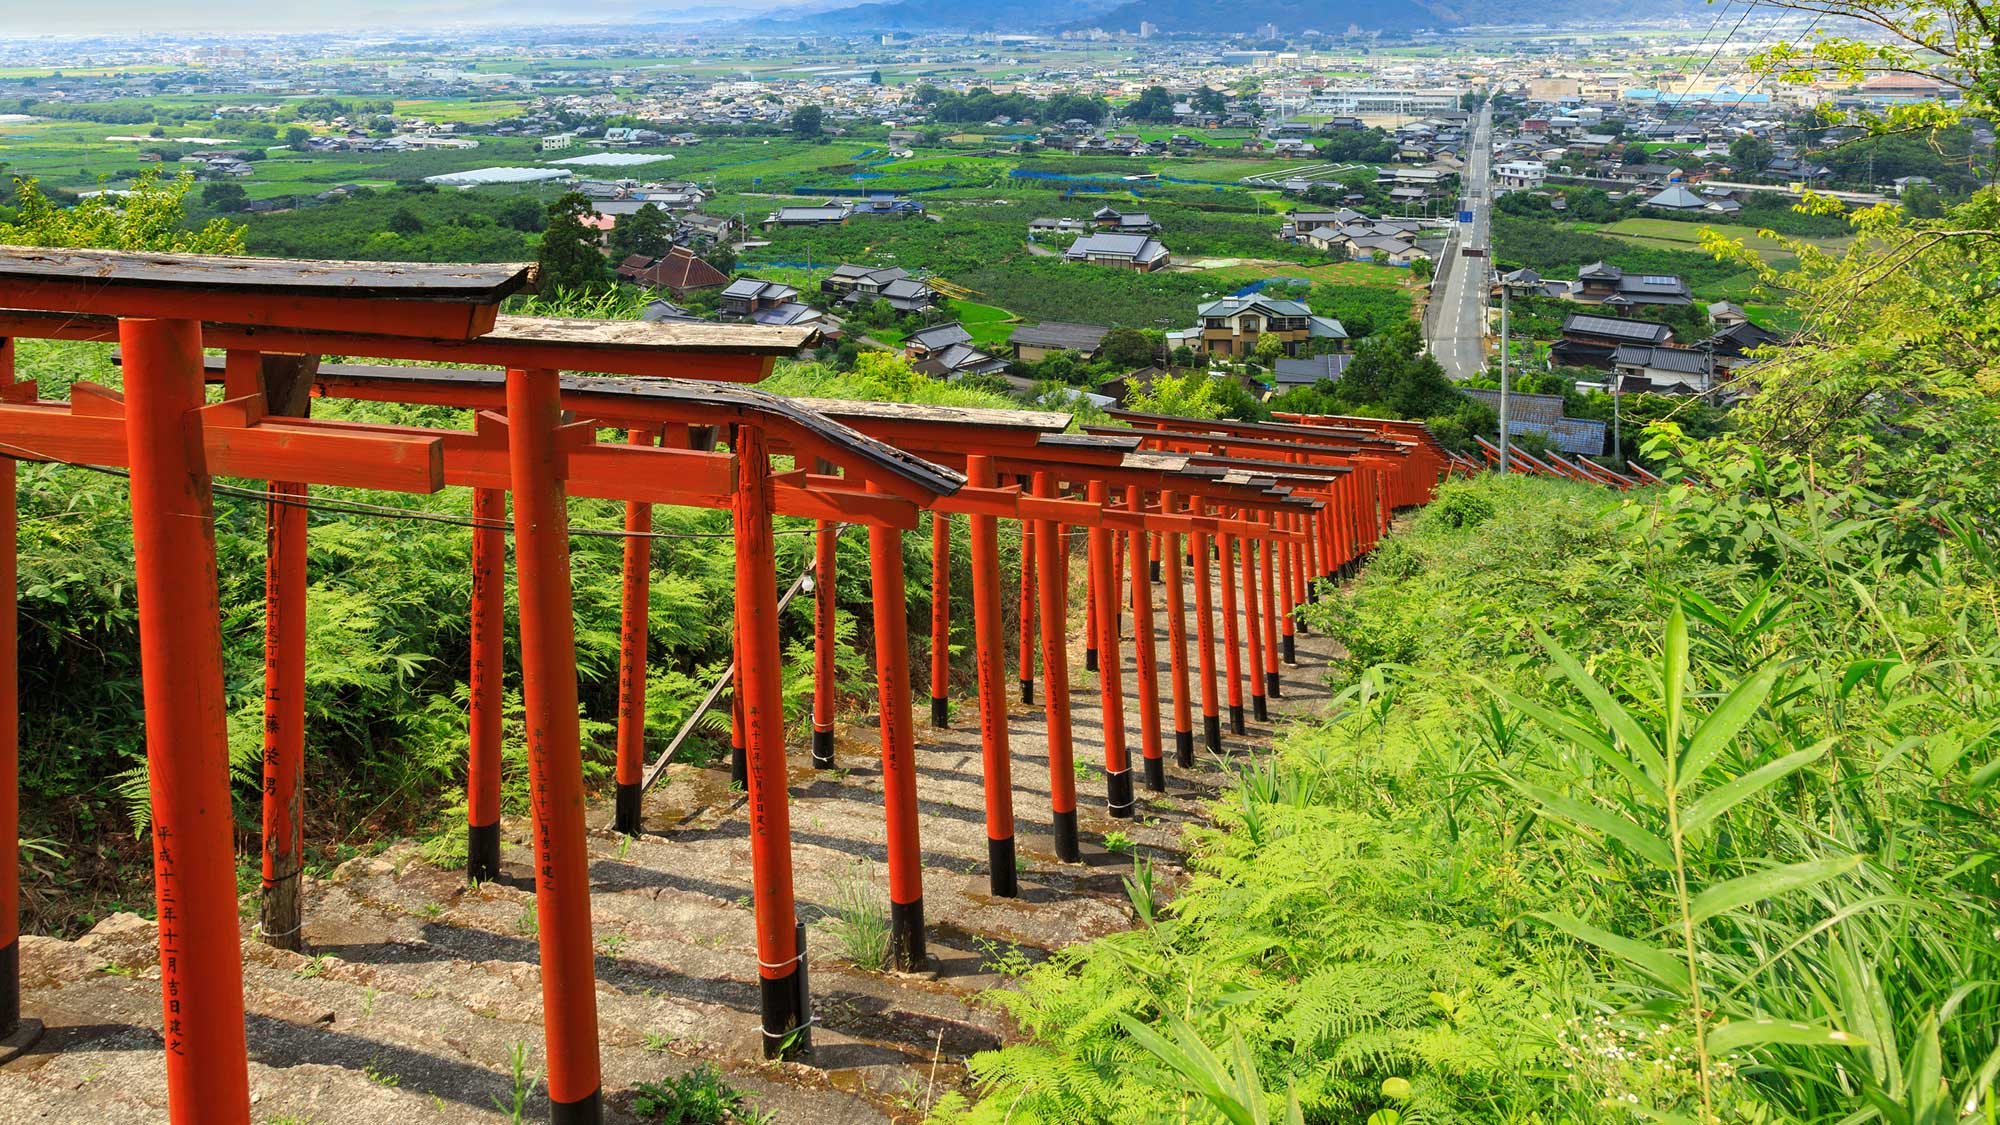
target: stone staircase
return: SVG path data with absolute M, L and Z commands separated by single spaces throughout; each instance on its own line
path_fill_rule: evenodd
M 648 834 L 630 841 L 609 831 L 609 805 L 594 810 L 590 840 L 600 1031 L 608 1120 L 631 1122 L 633 1089 L 712 1062 L 757 1110 L 789 1123 L 917 1122 L 938 1095 L 965 1086 L 964 1058 L 1006 1041 L 1010 1027 L 978 994 L 1007 984 L 999 960 L 1038 959 L 1063 946 L 1133 924 L 1124 881 L 1136 853 L 1152 864 L 1161 897 L 1180 877 L 1180 836 L 1226 779 L 1225 766 L 1204 753 L 1196 771 L 1169 770 L 1169 793 L 1142 796 L 1136 820 L 1115 822 L 1104 814 L 1096 675 L 1083 673 L 1080 641 L 1072 654 L 1073 715 L 1085 862 L 1058 864 L 1046 835 L 1049 785 L 1042 708 L 1010 702 L 1013 778 L 1022 867 L 1019 900 L 988 896 L 976 701 L 956 698 L 951 730 L 917 721 L 921 840 L 933 971 L 910 975 L 861 970 L 846 962 L 825 918 L 858 882 L 886 906 L 884 824 L 873 726 L 842 727 L 837 771 L 812 771 L 804 746 L 794 749 L 790 774 L 799 914 L 808 923 L 815 1051 L 810 1065 L 765 1063 L 760 1053 L 747 820 L 724 770 L 675 767 L 646 801 Z M 502 879 L 472 888 L 459 872 L 432 867 L 409 842 L 349 863 L 306 888 L 306 953 L 276 950 L 253 939 L 246 905 L 244 959 L 254 1120 L 273 1123 L 510 1122 L 518 1088 L 524 1095 L 520 1120 L 547 1120 L 540 1086 L 542 1025 L 527 824 L 507 821 Z M 166 1120 L 156 936 L 153 922 L 119 914 L 76 941 L 23 938 L 24 1007 L 47 1028 L 33 1048 L 0 1068 L 0 1121 L 125 1124 Z M 1273 716 L 1321 709 L 1327 640 L 1302 634 Z M 1131 653 L 1124 660 L 1131 753 L 1139 755 Z M 1254 724 L 1247 738 L 1224 737 L 1231 752 L 1255 752 L 1272 732 Z M 1103 850 L 1103 833 L 1116 829 L 1132 841 L 1129 854 Z M 1166 752 L 1172 762 L 1171 710 L 1162 702 Z

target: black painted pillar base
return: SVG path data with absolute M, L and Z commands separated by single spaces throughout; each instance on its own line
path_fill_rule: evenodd
M 1034 689 L 1034 679 L 1025 678 L 1019 680 L 1020 696 L 1022 704 L 1031 704 L 1035 701 L 1033 695 Z
M 21 1022 L 21 1000 L 18 938 L 0 949 L 0 1036 L 10 1035 Z
M 1124 771 L 1106 773 L 1107 790 L 1107 811 L 1112 818 L 1129 819 L 1134 816 L 1134 794 L 1132 774 L 1129 765 Z
M 1194 740 L 1192 731 L 1178 730 L 1174 732 L 1177 764 L 1180 768 L 1192 768 L 1195 763 Z
M 932 727 L 943 730 L 949 726 L 949 707 L 948 702 L 945 698 L 932 697 L 930 701 L 930 719 Z
M 1073 809 L 1066 811 L 1054 811 L 1052 819 L 1052 834 L 1058 859 L 1063 862 L 1074 863 L 1081 859 L 1078 829 L 1078 813 Z
M 1085 662 L 1084 666 L 1086 671 L 1094 672 L 1098 670 L 1098 655 L 1096 647 L 1087 647 L 1085 651 Z
M 1019 894 L 1015 839 L 1010 836 L 1003 839 L 988 838 L 990 893 L 996 897 L 1017 898 Z
M 811 753 L 813 766 L 817 769 L 835 769 L 834 742 L 834 733 L 831 729 L 825 730 L 816 730 L 812 731 Z
M 760 979 L 760 989 L 763 1053 L 767 1059 L 794 1057 L 810 1050 L 810 1029 L 805 1020 L 804 957 L 785 976 Z
M 614 830 L 624 835 L 635 836 L 641 833 L 642 812 L 641 808 L 643 791 L 641 783 L 620 783 L 616 786 Z
M 1220 717 L 1216 715 L 1203 715 L 1205 743 L 1210 751 L 1219 755 L 1222 751 L 1222 743 Z
M 500 872 L 500 824 L 496 821 L 488 825 L 472 825 L 468 826 L 467 873 L 468 879 L 473 882 L 483 882 L 498 879 Z
M 1150 561 L 1150 577 L 1151 581 L 1156 583 L 1161 580 L 1161 560 L 1154 559 Z
M 732 745 L 730 768 L 730 777 L 732 788 L 747 790 L 747 753 L 744 747 L 740 745 Z
M 1147 757 L 1143 759 L 1144 765 L 1144 782 L 1147 789 L 1154 792 L 1165 792 L 1166 788 L 1164 761 L 1164 757 Z
M 1282 692 L 1279 672 L 1269 671 L 1264 674 L 1265 678 L 1265 695 L 1273 699 L 1282 698 Z
M 599 1125 L 604 1120 L 601 1088 L 581 1100 L 567 1103 L 551 1101 L 550 1118 L 552 1125 Z
M 1259 722 L 1267 722 L 1269 716 L 1265 697 L 1261 695 L 1253 695 L 1251 702 L 1252 717 Z
M 1246 733 L 1246 726 L 1244 708 L 1240 705 L 1230 705 L 1229 710 L 1230 725 L 1232 733 L 1239 735 Z
M 1296 658 L 1295 637 L 1291 635 L 1282 635 L 1281 640 L 1282 657 L 1285 663 L 1295 665 L 1299 662 Z
M 891 924 L 888 957 L 889 967 L 902 972 L 915 972 L 923 969 L 928 961 L 924 925 L 924 911 L 922 898 L 909 903 L 890 902 Z

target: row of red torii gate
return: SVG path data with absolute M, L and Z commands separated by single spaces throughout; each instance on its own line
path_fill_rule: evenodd
M 19 985 L 15 462 L 29 460 L 125 469 L 130 480 L 170 1114 L 175 1122 L 247 1123 L 249 1106 L 211 483 L 216 475 L 269 482 L 261 927 L 263 939 L 296 948 L 301 918 L 307 486 L 471 494 L 469 875 L 498 874 L 504 537 L 513 534 L 549 1094 L 556 1122 L 598 1122 L 601 1105 L 566 497 L 601 497 L 627 505 L 615 826 L 637 833 L 643 787 L 662 770 L 643 761 L 651 511 L 658 504 L 731 511 L 735 549 L 734 767 L 747 792 L 763 1036 L 772 1057 L 811 1050 L 802 930 L 794 908 L 772 519 L 816 520 L 814 765 L 832 765 L 833 539 L 843 525 L 866 529 L 874 591 L 903 590 L 901 535 L 934 512 L 932 714 L 944 722 L 949 517 L 967 516 L 991 891 L 1017 894 L 1004 663 L 1015 641 L 1019 692 L 1030 703 L 1039 640 L 1052 796 L 1045 818 L 1061 859 L 1079 858 L 1066 628 L 1074 535 L 1085 536 L 1087 650 L 1103 699 L 1104 802 L 1111 817 L 1132 816 L 1135 783 L 1118 654 L 1127 609 L 1136 659 L 1140 785 L 1164 788 L 1166 728 L 1178 766 L 1193 766 L 1197 736 L 1220 752 L 1224 718 L 1241 735 L 1247 704 L 1260 720 L 1314 581 L 1341 576 L 1369 552 L 1396 509 L 1425 502 L 1454 463 L 1420 424 L 1317 416 L 1259 425 L 1124 414 L 1120 426 L 1071 429 L 1069 415 L 782 398 L 745 387 L 812 342 L 812 329 L 504 317 L 499 304 L 533 282 L 529 267 L 401 265 L 0 248 L 0 1036 L 28 1034 Z M 914 968 L 925 959 L 906 613 L 903 598 L 873 598 L 894 964 Z M 44 399 L 14 363 L 16 337 L 117 341 L 123 392 L 78 382 L 66 401 Z M 465 428 L 391 426 L 309 416 L 313 397 L 438 405 L 464 411 Z M 999 537 L 1006 522 L 1023 546 L 1018 637 L 1003 636 Z M 1167 687 L 1156 659 L 1153 584 L 1163 584 Z M 1189 667 L 1187 588 L 1192 590 L 1196 659 Z M 320 363 L 327 355 L 431 364 Z

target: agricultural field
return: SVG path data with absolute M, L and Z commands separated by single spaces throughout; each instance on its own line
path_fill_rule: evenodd
M 1720 226 L 1669 218 L 1633 217 L 1596 228 L 1596 233 L 1619 238 L 1633 243 L 1662 249 L 1699 251 L 1703 233 L 1713 231 L 1738 240 L 1773 264 L 1791 261 L 1791 253 L 1780 240 L 1763 236 L 1754 229 L 1734 225 Z M 1851 239 L 1846 237 L 1811 236 L 1800 240 L 1832 253 L 1844 249 Z

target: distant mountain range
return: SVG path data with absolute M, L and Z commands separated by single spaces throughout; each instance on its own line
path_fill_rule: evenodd
M 1275 25 L 1283 36 L 1313 30 L 1336 35 L 1352 30 L 1401 32 L 1478 25 L 1565 25 L 1606 20 L 1607 9 L 1595 0 L 1271 0 L 1248 6 L 1234 0 L 943 0 L 886 0 L 826 11 L 822 0 L 819 11 L 796 9 L 772 15 L 802 28 L 831 31 L 998 31 L 1037 32 L 1068 28 L 1098 27 L 1108 31 L 1137 31 L 1142 20 L 1165 32 L 1248 33 L 1265 24 Z M 1647 5 L 1648 20 L 1675 16 L 1692 7 L 1696 0 L 1658 0 Z

